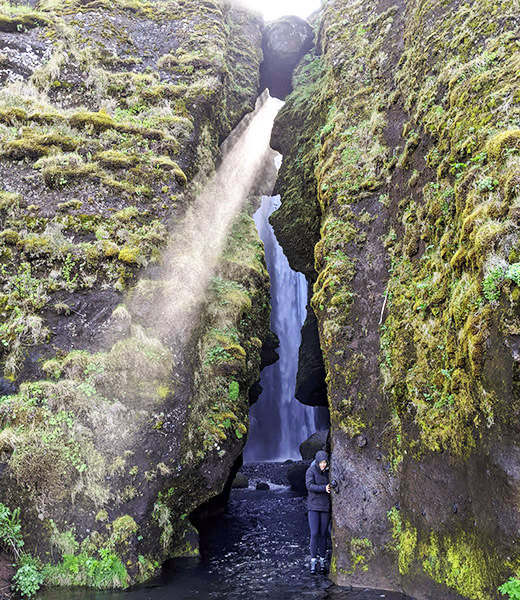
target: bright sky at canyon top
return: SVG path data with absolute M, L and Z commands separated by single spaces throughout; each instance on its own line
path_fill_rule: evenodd
M 273 20 L 285 15 L 297 15 L 303 18 L 306 18 L 321 6 L 321 0 L 248 0 L 247 3 L 256 10 L 262 12 L 266 21 Z

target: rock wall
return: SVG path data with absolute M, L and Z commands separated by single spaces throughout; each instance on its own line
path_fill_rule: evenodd
M 19 513 L 26 551 L 34 554 L 30 567 L 39 570 L 47 584 L 121 587 L 151 577 L 165 558 L 197 553 L 197 536 L 187 517 L 198 506 L 221 491 L 244 444 L 248 424 L 249 390 L 259 376 L 263 341 L 269 337 L 269 285 L 261 245 L 248 207 L 238 216 L 203 301 L 188 307 L 196 321 L 176 323 L 175 332 L 152 311 L 162 291 L 161 263 L 168 238 L 175 235 L 218 156 L 218 144 L 254 105 L 259 85 L 262 19 L 219 1 L 180 0 L 175 2 L 42 0 L 33 6 L 3 3 L 0 16 L 0 171 L 2 180 L 0 194 L 0 361 L 2 369 L 0 408 L 0 501 Z
M 417 598 L 498 598 L 497 586 L 518 572 L 518 532 L 519 522 L 518 399 L 519 271 L 518 227 L 520 127 L 518 4 L 511 0 L 487 0 L 476 3 L 411 0 L 327 1 L 316 29 L 316 48 L 302 60 L 293 79 L 294 89 L 274 126 L 273 144 L 285 157 L 277 187 L 284 205 L 272 220 L 292 264 L 314 282 L 312 305 L 317 317 L 326 372 L 332 427 L 332 476 L 340 482 L 340 493 L 333 497 L 333 559 L 331 573 L 334 582 L 403 590 Z

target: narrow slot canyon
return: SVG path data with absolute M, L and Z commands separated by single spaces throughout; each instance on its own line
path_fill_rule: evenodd
M 0 4 L 0 600 L 377 600 L 518 600 L 520 596 L 520 189 L 519 0 L 4 0 Z
M 279 341 L 277 352 L 278 358 L 274 364 L 264 368 L 261 374 L 260 384 L 262 391 L 257 401 L 250 410 L 250 429 L 243 459 L 246 463 L 271 461 L 300 460 L 299 446 L 315 433 L 329 429 L 329 419 L 326 407 L 304 406 L 295 396 L 302 328 L 306 319 L 308 310 L 307 285 L 304 275 L 295 272 L 291 269 L 269 221 L 269 216 L 280 207 L 280 197 L 263 196 L 260 208 L 255 214 L 255 222 L 265 249 L 267 266 L 271 283 L 271 329 Z

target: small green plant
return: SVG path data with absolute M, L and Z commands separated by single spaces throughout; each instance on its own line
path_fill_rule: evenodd
M 98 589 L 121 588 L 127 587 L 129 578 L 126 568 L 119 557 L 108 548 L 101 548 L 96 557 L 83 552 L 76 555 L 70 554 L 64 554 L 61 564 L 55 565 L 46 565 L 44 569 L 45 581 L 52 585 L 65 585 L 69 586 L 84 585 Z
M 203 364 L 209 365 L 228 360 L 232 359 L 231 354 L 225 350 L 222 346 L 218 345 L 208 351 L 207 356 Z
M 477 185 L 479 190 L 483 192 L 486 191 L 492 191 L 498 187 L 499 183 L 497 179 L 489 176 L 480 180 Z
M 500 283 L 504 280 L 505 270 L 500 267 L 496 267 L 490 271 L 490 273 L 484 278 L 483 285 L 483 293 L 485 298 L 490 302 L 495 302 L 499 299 L 501 291 L 500 288 Z
M 520 263 L 514 263 L 505 268 L 498 266 L 493 268 L 484 279 L 483 284 L 483 293 L 485 298 L 490 302 L 495 302 L 499 299 L 501 291 L 501 285 L 505 280 L 509 280 L 513 282 L 517 285 L 520 285 Z
M 509 266 L 506 273 L 505 277 L 508 279 L 512 280 L 516 285 L 520 285 L 520 263 L 514 263 Z
M 467 163 L 460 162 L 458 163 L 450 163 L 450 173 L 455 176 L 456 179 L 459 180 L 462 178 L 464 170 L 468 167 Z
M 72 286 L 74 285 L 78 277 L 77 273 L 72 277 L 72 272 L 76 264 L 70 253 L 66 256 L 61 272 L 61 274 L 63 279 L 67 285 Z
M 239 385 L 237 381 L 231 381 L 229 385 L 228 392 L 228 396 L 231 401 L 235 401 L 239 398 L 240 390 Z
M 508 594 L 509 600 L 520 600 L 520 579 L 516 577 L 511 577 L 510 579 L 499 587 L 498 590 L 502 595 Z
M 17 570 L 13 578 L 13 589 L 23 597 L 31 598 L 40 588 L 43 582 L 43 576 L 41 570 L 41 564 L 39 560 L 22 551 L 24 543 L 21 533 L 20 512 L 20 507 L 12 511 L 0 502 L 0 546 L 16 559 Z
M 12 554 L 18 559 L 20 555 L 20 550 L 24 544 L 21 534 L 21 526 L 19 518 L 20 511 L 19 507 L 12 511 L 6 506 L 0 502 L 0 544 L 4 549 Z
M 13 578 L 13 589 L 18 592 L 23 597 L 29 598 L 33 597 L 40 588 L 44 581 L 40 561 L 28 554 L 23 553 L 17 564 L 18 569 Z

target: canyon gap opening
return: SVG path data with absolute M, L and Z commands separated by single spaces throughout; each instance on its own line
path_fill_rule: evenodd
M 271 329 L 278 337 L 280 345 L 278 349 L 279 360 L 262 371 L 260 383 L 262 390 L 260 397 L 250 410 L 250 431 L 244 453 L 245 462 L 300 460 L 299 445 L 317 431 L 327 429 L 329 421 L 328 408 L 305 406 L 294 397 L 301 339 L 301 330 L 307 314 L 307 282 L 304 275 L 291 269 L 268 218 L 280 205 L 280 196 L 263 196 L 261 206 L 253 217 L 264 245 L 268 270 L 271 280 Z

